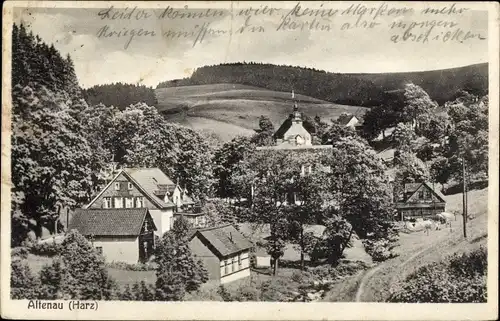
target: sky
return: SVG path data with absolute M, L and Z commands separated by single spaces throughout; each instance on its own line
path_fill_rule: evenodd
M 16 10 L 14 21 L 25 23 L 47 43 L 53 43 L 62 54 L 70 54 L 74 61 L 77 75 L 81 86 L 87 88 L 94 85 L 114 82 L 139 83 L 155 87 L 161 81 L 187 77 L 198 67 L 228 62 L 258 62 L 301 66 L 342 73 L 369 73 L 432 70 L 456 67 L 488 61 L 488 41 L 473 37 L 462 42 L 433 40 L 423 43 L 409 41 L 391 42 L 391 36 L 402 35 L 405 29 L 390 29 L 390 24 L 397 21 L 434 23 L 438 20 L 458 23 L 452 28 L 434 27 L 431 34 L 442 37 L 443 33 L 460 29 L 463 36 L 467 31 L 487 38 L 488 32 L 487 11 L 468 10 L 464 14 L 422 16 L 418 10 L 404 15 L 380 16 L 375 20 L 366 13 L 361 20 L 376 21 L 381 24 L 371 29 L 361 27 L 341 30 L 343 23 L 354 24 L 359 16 L 346 15 L 321 18 L 315 21 L 331 26 L 330 31 L 305 30 L 276 30 L 296 4 L 267 4 L 282 9 L 270 15 L 251 16 L 249 23 L 262 26 L 266 32 L 236 32 L 245 22 L 246 17 L 236 15 L 242 8 L 261 7 L 258 3 L 243 4 L 226 2 L 222 16 L 199 19 L 157 18 L 167 5 L 161 9 L 144 11 L 153 15 L 148 19 L 136 20 L 119 19 L 113 20 L 103 19 L 97 14 L 104 9 L 78 8 L 40 8 L 20 9 Z M 126 49 L 127 37 L 98 37 L 99 30 L 107 25 L 109 30 L 140 29 L 155 31 L 157 37 L 135 36 Z M 197 31 L 203 23 L 213 30 L 227 31 L 216 35 L 208 35 L 193 47 L 195 37 L 164 38 L 161 34 L 167 31 Z M 312 17 L 292 17 L 295 23 L 312 22 Z M 327 7 L 345 9 L 348 4 L 323 4 L 322 9 Z M 181 8 L 179 12 L 205 12 L 206 9 Z M 412 29 L 415 34 L 425 33 L 429 26 L 422 28 L 416 27 Z M 109 13 L 130 12 L 119 8 L 113 8 Z M 301 2 L 302 10 L 307 5 Z

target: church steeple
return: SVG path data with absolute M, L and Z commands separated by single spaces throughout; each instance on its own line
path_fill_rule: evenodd
M 294 90 L 292 90 L 292 97 L 294 104 L 294 106 L 292 116 L 292 121 L 298 123 L 302 123 L 302 116 L 298 109 L 297 100 L 296 102 L 295 97 Z

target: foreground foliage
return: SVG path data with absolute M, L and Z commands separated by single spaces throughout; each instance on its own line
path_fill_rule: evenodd
M 482 247 L 477 250 L 463 254 L 455 254 L 444 261 L 439 263 L 435 263 L 422 267 L 406 278 L 403 284 L 399 284 L 396 288 L 392 290 L 389 300 L 391 302 L 407 302 L 416 303 L 420 302 L 435 303 L 475 303 L 487 301 L 487 253 L 486 248 Z

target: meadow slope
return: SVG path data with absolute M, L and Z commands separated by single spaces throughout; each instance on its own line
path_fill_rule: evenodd
M 279 92 L 250 86 L 235 84 L 216 84 L 208 85 L 186 86 L 156 89 L 155 91 L 158 102 L 157 108 L 168 120 L 199 130 L 211 133 L 218 137 L 221 141 L 227 141 L 238 135 L 250 136 L 258 126 L 258 120 L 261 115 L 268 116 L 276 128 L 282 123 L 293 109 L 293 101 L 289 92 Z M 325 120 L 336 119 L 341 113 L 346 112 L 353 114 L 364 114 L 367 109 L 363 107 L 334 104 L 308 96 L 296 95 L 296 99 L 302 112 L 311 117 L 319 116 Z

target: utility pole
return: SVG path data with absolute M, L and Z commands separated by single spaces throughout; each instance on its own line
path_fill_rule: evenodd
M 467 238 L 466 221 L 467 223 L 467 192 L 466 173 L 466 169 L 465 160 L 466 159 L 462 158 L 463 179 L 463 230 L 464 238 Z

